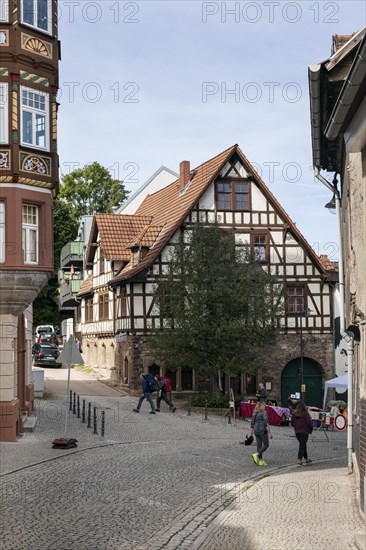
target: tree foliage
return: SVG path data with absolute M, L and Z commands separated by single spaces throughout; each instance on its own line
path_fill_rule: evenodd
M 172 370 L 182 367 L 192 367 L 200 372 L 215 373 L 222 371 L 230 375 L 257 369 L 268 347 L 276 341 L 279 329 L 279 319 L 282 309 L 282 289 L 276 278 L 267 271 L 250 252 L 247 247 L 238 248 L 233 231 L 224 231 L 217 226 L 205 226 L 199 224 L 191 228 L 190 239 L 182 237 L 175 245 L 165 274 L 161 276 L 154 290 L 154 301 L 159 311 L 164 328 L 153 329 L 151 343 L 154 356 Z
M 92 214 L 96 212 L 110 213 L 114 207 L 119 206 L 124 200 L 128 193 L 125 189 L 123 183 L 117 180 L 113 179 L 109 171 L 97 162 L 95 162 L 80 169 L 76 170 L 62 177 L 59 199 L 63 200 L 68 204 L 72 206 L 75 219 L 79 219 L 83 215 Z

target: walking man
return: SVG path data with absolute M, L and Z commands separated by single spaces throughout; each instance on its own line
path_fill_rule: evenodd
M 169 394 L 170 394 L 172 389 L 171 384 L 171 380 L 164 376 L 158 377 L 156 374 L 155 378 L 159 386 L 158 393 L 157 402 L 157 406 L 156 411 L 160 413 L 160 404 L 163 399 L 168 405 L 171 412 L 175 412 L 176 408 L 173 404 L 169 398 Z
M 133 409 L 133 412 L 138 413 L 140 412 L 140 410 L 143 400 L 146 399 L 149 403 L 151 407 L 150 415 L 151 414 L 155 414 L 155 408 L 150 391 L 150 388 L 148 382 L 145 377 L 145 373 L 141 373 L 140 375 L 142 387 L 142 395 L 141 395 L 137 404 L 136 408 Z

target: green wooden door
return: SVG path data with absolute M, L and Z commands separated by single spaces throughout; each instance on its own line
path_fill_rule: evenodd
M 322 408 L 322 375 L 319 366 L 313 361 L 305 357 L 303 360 L 304 370 L 304 383 L 306 386 L 305 403 L 309 406 L 313 406 Z M 289 362 L 282 371 L 281 380 L 281 400 L 282 406 L 287 406 L 289 396 L 301 390 L 301 362 L 300 357 Z

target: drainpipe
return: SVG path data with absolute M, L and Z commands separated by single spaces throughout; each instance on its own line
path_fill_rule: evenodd
M 339 281 L 340 303 L 340 330 L 341 336 L 347 343 L 348 375 L 348 411 L 347 434 L 348 468 L 348 472 L 350 475 L 353 471 L 352 457 L 353 447 L 352 441 L 353 439 L 353 368 L 354 346 L 354 340 L 353 335 L 350 331 L 345 332 L 345 289 L 344 284 L 343 249 L 342 226 L 341 208 L 340 201 L 340 196 L 338 188 L 321 175 L 318 167 L 314 166 L 315 177 L 330 190 L 334 193 L 337 219 L 337 233 L 339 249 Z

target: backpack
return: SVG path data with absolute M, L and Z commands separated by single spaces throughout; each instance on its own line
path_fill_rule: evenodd
M 147 373 L 145 377 L 146 382 L 147 381 L 150 393 L 152 393 L 158 390 L 158 386 L 157 381 L 156 381 L 151 373 Z
M 172 391 L 172 383 L 170 379 L 164 376 L 160 378 L 160 382 L 162 390 L 167 393 Z

